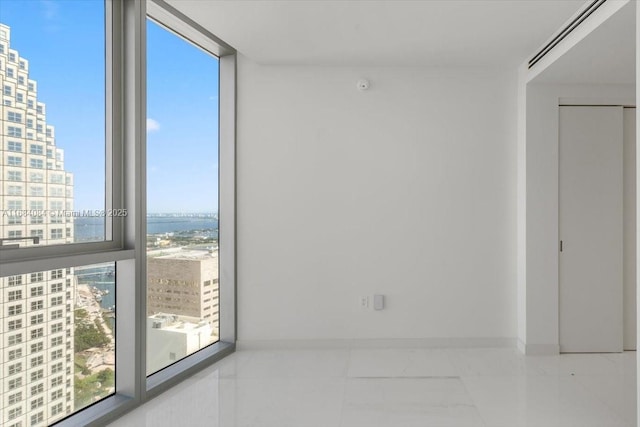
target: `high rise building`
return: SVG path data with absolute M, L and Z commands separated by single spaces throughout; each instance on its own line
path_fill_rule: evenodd
M 0 334 L 2 345 L 0 356 L 0 424 L 7 427 L 49 425 L 74 411 L 74 277 L 72 269 L 59 269 L 0 278 Z M 73 216 L 66 216 L 73 208 L 73 176 L 64 170 L 64 151 L 56 146 L 54 127 L 47 124 L 45 103 L 38 101 L 37 82 L 29 78 L 29 62 L 10 46 L 10 28 L 0 23 L 0 86 L 1 90 L 0 123 L 0 240 L 2 246 L 14 245 L 27 246 L 72 243 L 74 239 Z
M 148 315 L 164 313 L 195 318 L 206 322 L 211 325 L 213 332 L 217 337 L 219 322 L 218 250 L 211 251 L 206 250 L 178 249 L 173 252 L 169 250 L 148 254 L 147 271 L 147 288 L 148 292 L 147 309 Z

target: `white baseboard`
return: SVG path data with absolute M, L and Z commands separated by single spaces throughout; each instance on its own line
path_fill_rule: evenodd
M 560 348 L 559 344 L 525 344 L 522 340 L 518 339 L 517 342 L 517 347 L 519 351 L 525 355 L 532 356 L 539 356 L 556 355 L 560 354 Z
M 516 338 L 423 338 L 421 339 L 348 339 L 300 340 L 237 340 L 236 345 L 236 350 L 266 350 L 289 349 L 341 349 L 364 348 L 516 348 Z

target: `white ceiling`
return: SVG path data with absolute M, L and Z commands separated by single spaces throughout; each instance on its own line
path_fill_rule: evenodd
M 635 15 L 634 2 L 631 2 L 601 25 L 555 62 L 535 79 L 536 83 L 605 84 L 635 84 Z
M 479 67 L 519 64 L 528 58 L 568 19 L 584 4 L 585 0 L 383 0 L 376 1 L 338 0 L 235 1 L 222 0 L 167 0 L 172 5 L 256 62 L 267 64 L 375 65 L 392 66 Z

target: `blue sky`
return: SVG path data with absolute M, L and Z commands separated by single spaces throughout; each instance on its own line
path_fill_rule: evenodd
M 218 60 L 152 22 L 148 22 L 147 29 L 148 48 L 147 59 L 147 107 L 148 127 L 147 138 L 148 212 L 216 212 L 218 210 Z
M 47 109 L 47 123 L 55 127 L 57 146 L 65 150 L 65 170 L 73 172 L 75 180 L 75 209 L 100 209 L 104 207 L 104 101 L 104 11 L 100 0 L 1 0 L 0 22 L 11 26 L 11 47 L 29 61 L 29 77 L 38 83 L 38 101 L 45 102 Z M 218 60 L 154 24 L 149 22 L 148 29 L 148 133 L 148 212 L 217 212 L 218 152 Z

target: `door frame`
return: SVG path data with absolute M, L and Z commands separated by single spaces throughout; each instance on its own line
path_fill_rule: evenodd
M 529 82 L 526 66 L 520 68 L 520 107 L 518 145 L 518 199 L 517 203 L 518 229 L 518 289 L 517 296 L 518 312 L 517 347 L 523 353 L 529 355 L 559 355 L 559 320 L 558 245 L 559 241 L 558 206 L 559 105 L 598 105 L 635 106 L 635 85 L 544 84 Z
M 558 108 L 558 228 L 558 341 L 560 353 L 591 352 L 619 352 L 624 351 L 624 340 L 625 332 L 628 326 L 624 323 L 625 308 L 624 299 L 625 291 L 624 274 L 625 264 L 624 241 L 625 216 L 624 203 L 625 199 L 624 188 L 624 128 L 625 124 L 624 119 L 624 108 L 636 108 L 623 105 L 618 105 L 612 100 L 602 100 L 598 103 L 593 100 L 573 100 L 573 103 L 559 103 Z M 619 315 L 621 323 L 621 328 L 619 332 L 619 346 L 611 347 L 609 351 L 599 350 L 569 351 L 563 350 L 562 335 L 562 302 L 561 298 L 562 290 L 562 242 L 568 237 L 563 235 L 561 225 L 562 213 L 561 170 L 563 160 L 561 156 L 561 135 L 560 128 L 562 124 L 560 120 L 561 110 L 564 107 L 607 107 L 619 109 L 621 122 L 620 137 L 620 188 L 620 225 L 622 229 L 620 237 L 620 287 L 620 298 Z

